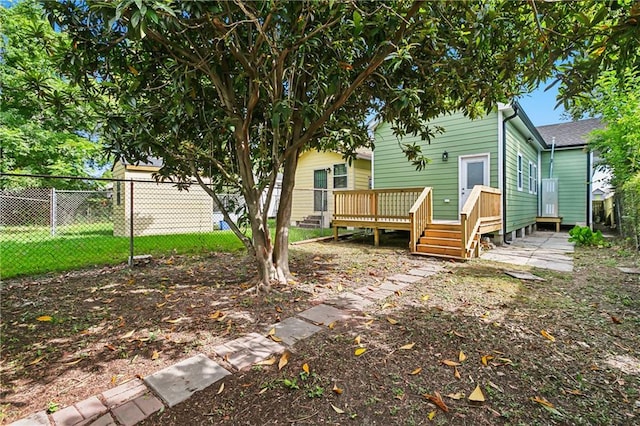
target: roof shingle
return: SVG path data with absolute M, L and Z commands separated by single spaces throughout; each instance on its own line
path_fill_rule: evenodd
M 550 147 L 555 136 L 555 147 L 564 147 L 583 146 L 587 144 L 587 136 L 592 130 L 604 128 L 600 118 L 592 118 L 588 119 L 542 126 L 536 128 Z

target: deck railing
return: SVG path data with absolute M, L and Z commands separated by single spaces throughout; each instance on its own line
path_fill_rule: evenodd
M 385 189 L 334 191 L 334 218 L 340 220 L 383 222 L 405 221 L 409 221 L 409 211 L 418 197 L 419 197 L 424 188 Z
M 473 241 L 479 231 L 483 221 L 499 220 L 501 217 L 501 190 L 476 184 L 464 205 L 460 214 L 462 241 L 461 243 L 462 257 L 467 257 L 467 253 L 470 249 Z
M 417 243 L 422 233 L 428 225 L 432 223 L 433 219 L 432 191 L 432 187 L 425 187 L 422 192 L 409 211 L 409 216 L 411 225 L 410 240 L 410 249 L 413 254 L 417 251 Z

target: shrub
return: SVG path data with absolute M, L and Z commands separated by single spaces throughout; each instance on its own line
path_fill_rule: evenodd
M 595 232 L 592 231 L 590 227 L 585 226 L 583 227 L 577 225 L 569 231 L 570 239 L 569 237 L 569 242 L 573 242 L 579 246 L 589 246 L 608 247 L 609 245 L 605 240 L 602 234 L 599 230 Z

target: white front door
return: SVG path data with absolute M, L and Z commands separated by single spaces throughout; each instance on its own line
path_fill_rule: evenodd
M 460 189 L 459 206 L 459 211 L 461 211 L 474 186 L 477 185 L 489 185 L 489 154 L 479 154 L 481 155 L 461 156 L 459 158 L 459 185 Z

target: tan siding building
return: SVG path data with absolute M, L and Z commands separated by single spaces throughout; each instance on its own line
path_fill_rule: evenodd
M 179 190 L 173 183 L 157 183 L 151 175 L 159 170 L 160 165 L 131 165 L 118 162 L 113 166 L 113 177 L 124 181 L 118 181 L 114 183 L 113 211 L 114 229 L 114 236 L 129 236 L 131 232 L 131 210 L 133 206 L 133 236 L 211 232 L 214 228 L 214 208 L 212 198 L 197 184 L 191 185 L 188 190 Z M 132 184 L 133 180 L 133 196 L 132 192 Z
M 334 152 L 321 152 L 311 149 L 300 156 L 296 173 L 295 184 L 292 205 L 291 225 L 295 226 L 306 218 L 314 216 L 321 218 L 324 227 L 329 227 L 333 211 L 333 190 L 342 190 L 368 189 L 371 176 L 371 152 L 367 150 L 360 150 L 356 159 L 350 165 L 343 158 L 341 154 Z

